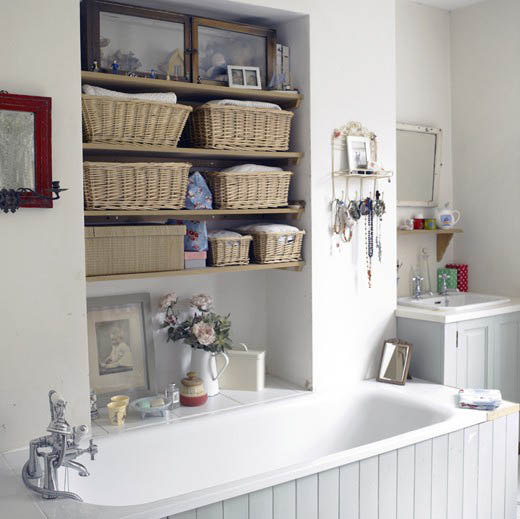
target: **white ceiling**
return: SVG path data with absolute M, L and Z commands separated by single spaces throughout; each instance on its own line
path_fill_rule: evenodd
M 482 0 L 415 0 L 415 2 L 421 4 L 448 10 L 453 10 L 475 4 L 484 1 Z

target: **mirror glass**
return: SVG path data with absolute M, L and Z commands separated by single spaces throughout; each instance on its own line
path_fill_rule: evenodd
M 35 126 L 34 113 L 22 111 L 0 110 L 0 188 L 15 189 L 22 187 L 35 189 Z
M 379 372 L 378 379 L 379 381 L 388 382 L 399 384 L 404 384 L 407 377 L 410 358 L 411 348 L 409 344 L 403 344 L 396 341 L 386 341 L 384 345 Z
M 398 125 L 397 136 L 397 197 L 400 205 L 432 206 L 437 205 L 437 177 L 439 173 L 440 159 L 440 131 L 432 128 L 416 127 L 405 125 Z

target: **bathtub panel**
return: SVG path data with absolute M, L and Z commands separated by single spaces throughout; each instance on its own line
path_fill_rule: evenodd
M 431 519 L 446 519 L 447 515 L 447 497 L 448 475 L 448 435 L 444 435 L 433 439 L 432 442 L 432 510 Z
M 519 426 L 518 414 L 506 416 L 507 425 L 506 426 L 507 430 L 506 459 L 505 475 L 506 479 L 505 502 L 505 517 L 514 517 L 516 512 L 515 509 L 515 500 L 517 492 L 518 478 L 518 456 L 507 455 L 518 448 Z
M 431 506 L 432 448 L 432 440 L 427 441 L 416 444 L 415 449 L 415 484 L 414 507 L 414 519 L 430 519 L 431 513 Z
M 379 465 L 378 457 L 372 457 L 360 462 L 360 502 L 359 515 L 360 519 L 378 519 L 378 505 Z
M 414 484 L 415 462 L 414 456 L 415 452 L 414 445 L 398 449 L 398 456 L 397 460 L 398 464 L 397 479 L 397 517 L 400 519 L 413 519 L 414 511 Z
M 249 519 L 273 519 L 273 492 L 272 488 L 268 488 L 249 494 Z
M 493 422 L 487 422 L 479 425 L 478 473 L 477 519 L 492 519 L 491 511 L 492 493 L 492 473 L 493 461 L 492 457 L 493 445 Z
M 242 519 L 247 518 L 249 514 L 248 507 L 248 495 L 244 495 L 234 498 L 224 501 L 223 511 L 224 519 Z
M 464 452 L 463 459 L 464 467 L 463 490 L 463 519 L 474 519 L 477 517 L 478 473 L 478 457 L 479 435 L 479 426 L 474 426 L 464 430 Z
M 273 519 L 296 519 L 296 481 L 290 481 L 273 487 Z
M 493 423 L 493 467 L 492 471 L 493 475 L 492 496 L 492 519 L 504 517 L 505 511 L 505 501 L 506 447 L 507 420 L 505 416 L 504 418 L 496 419 Z
M 396 495 L 397 489 L 397 451 L 393 451 L 379 455 L 379 492 L 378 496 L 379 506 L 379 519 L 397 519 L 397 499 Z
M 340 502 L 339 519 L 359 519 L 359 461 L 351 464 L 340 467 L 340 479 L 339 484 Z
M 223 519 L 223 502 L 216 503 L 199 508 L 197 511 L 196 519 Z M 175 519 L 177 519 L 178 516 L 175 516 Z
M 319 519 L 337 519 L 339 514 L 339 468 L 335 468 L 330 470 L 319 473 L 318 478 L 318 515 Z
M 461 519 L 463 512 L 463 472 L 464 468 L 463 463 L 464 431 L 460 430 L 453 433 L 449 434 L 448 445 L 448 483 L 447 506 L 447 519 Z
M 297 480 L 296 487 L 296 501 L 297 519 L 318 519 L 318 478 L 317 473 Z
M 192 511 L 188 511 L 175 515 L 173 519 L 197 519 L 197 514 L 195 510 L 190 510 Z

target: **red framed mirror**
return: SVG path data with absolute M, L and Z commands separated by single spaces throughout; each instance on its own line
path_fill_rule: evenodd
M 0 93 L 0 189 L 8 189 L 17 190 L 21 188 L 27 188 L 35 192 L 23 192 L 20 196 L 20 207 L 52 208 L 53 204 L 51 140 L 51 98 Z

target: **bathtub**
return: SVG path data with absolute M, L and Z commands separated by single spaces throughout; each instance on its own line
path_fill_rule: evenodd
M 82 479 L 70 470 L 70 490 L 79 494 L 85 502 L 36 500 L 38 506 L 48 518 L 75 517 L 117 519 L 149 519 L 171 517 L 178 519 L 246 519 L 411 518 L 430 517 L 467 518 L 486 517 L 496 519 L 515 517 L 517 474 L 518 405 L 505 404 L 495 413 L 462 410 L 455 407 L 456 389 L 417 381 L 401 387 L 367 381 L 345 394 L 308 394 L 289 400 L 192 419 L 177 420 L 172 423 L 97 437 L 99 453 L 95 462 L 84 461 L 92 475 Z M 17 474 L 27 456 L 26 451 L 15 451 L 3 456 Z

